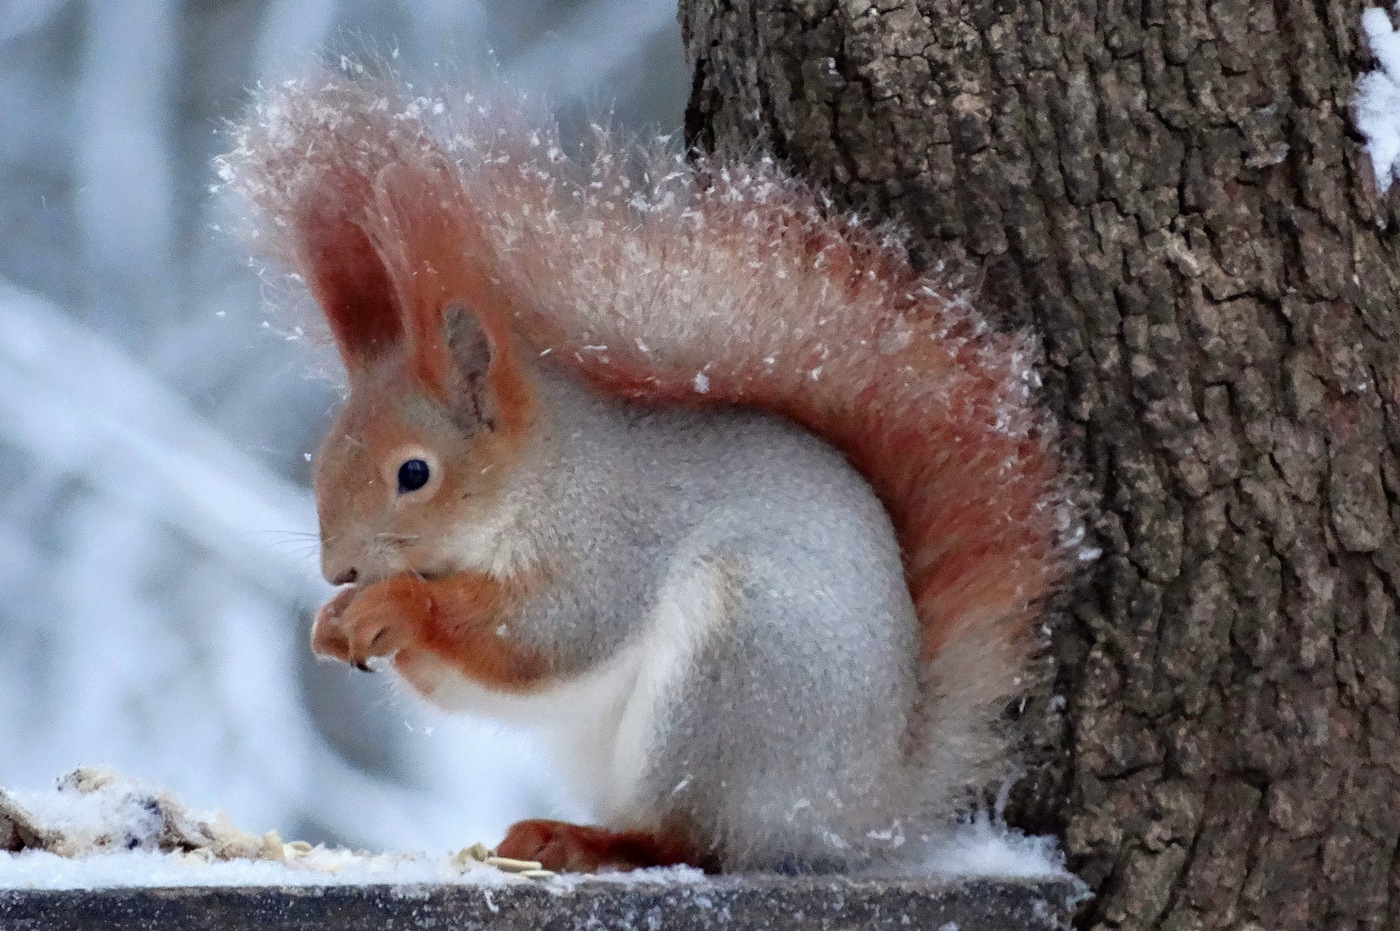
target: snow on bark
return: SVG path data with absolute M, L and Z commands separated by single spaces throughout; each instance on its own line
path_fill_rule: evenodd
M 1362 13 L 1361 24 L 1379 68 L 1364 75 L 1358 80 L 1355 107 L 1356 128 L 1365 136 L 1377 187 L 1381 193 L 1387 192 L 1395 178 L 1400 175 L 1400 37 L 1385 10 L 1372 7 Z

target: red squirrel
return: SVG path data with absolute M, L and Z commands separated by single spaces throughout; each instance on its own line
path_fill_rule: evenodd
M 552 136 L 465 95 L 453 107 L 380 82 L 329 75 L 263 92 L 220 173 L 252 206 L 259 249 L 296 271 L 324 316 L 348 375 L 349 395 L 315 459 L 324 576 L 342 589 L 314 619 L 314 652 L 358 666 L 381 656 L 428 702 L 498 718 L 537 733 L 599 820 L 595 827 L 534 819 L 513 826 L 497 852 L 557 869 L 594 870 L 686 863 L 714 870 L 822 870 L 887 860 L 945 826 L 996 760 L 995 722 L 1017 685 L 1032 620 L 1071 562 L 1066 530 L 1074 524 L 1050 418 L 1034 404 L 1033 344 L 1024 334 L 1000 332 L 947 287 L 915 270 L 894 234 L 849 215 L 766 159 L 747 165 L 619 147 L 602 135 L 591 155 L 566 158 Z

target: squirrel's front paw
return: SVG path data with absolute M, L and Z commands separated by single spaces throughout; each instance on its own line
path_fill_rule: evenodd
M 360 594 L 360 589 L 347 587 L 340 591 L 318 611 L 311 631 L 311 647 L 314 655 L 349 663 L 349 643 L 341 624 L 342 615 L 352 600 Z
M 417 641 L 416 635 L 432 610 L 432 600 L 426 583 L 414 576 L 399 575 L 363 588 L 343 590 L 320 610 L 313 628 L 312 649 L 319 655 L 340 660 L 364 669 L 369 657 L 390 656 Z

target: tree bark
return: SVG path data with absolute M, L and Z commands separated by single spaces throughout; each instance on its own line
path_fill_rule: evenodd
M 1024 709 L 1031 777 L 1022 782 L 1011 816 L 1025 828 L 1062 833 L 1073 866 L 1098 893 L 1079 917 L 1083 928 L 1385 929 L 1400 927 L 1400 638 L 1397 633 L 1400 550 L 1393 510 L 1400 494 L 1400 251 L 1394 197 L 1378 198 L 1367 156 L 1349 125 L 1356 75 L 1374 66 L 1359 28 L 1362 0 L 681 0 L 681 18 L 694 75 L 686 131 L 692 145 L 736 155 L 767 149 L 850 206 L 906 224 L 918 256 L 982 268 L 978 299 L 1010 325 L 1029 325 L 1042 335 L 1048 399 L 1066 423 L 1066 451 L 1087 475 L 1091 537 L 1103 556 L 1088 565 L 1051 638 L 1052 675 Z

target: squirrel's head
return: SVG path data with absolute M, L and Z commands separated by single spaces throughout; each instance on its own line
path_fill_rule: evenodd
M 385 168 L 373 181 L 359 174 L 330 174 L 300 199 L 292 223 L 298 266 L 326 318 L 349 376 L 350 395 L 323 443 L 316 459 L 315 488 L 321 528 L 323 574 L 332 584 L 369 583 L 406 570 L 432 576 L 463 569 L 467 550 L 481 551 L 481 536 L 497 527 L 509 479 L 522 453 L 535 411 L 531 381 L 514 346 L 500 282 L 490 277 L 492 256 L 449 167 L 439 163 Z
M 452 306 L 443 314 L 444 346 L 450 356 L 449 383 L 445 392 L 425 383 L 405 353 L 391 353 L 352 376 L 350 397 L 325 437 L 316 459 L 315 486 L 321 529 L 323 573 L 333 584 L 372 582 L 405 570 L 430 576 L 459 570 L 464 553 L 480 547 L 463 543 L 490 529 L 503 508 L 507 483 L 518 461 L 531 414 L 527 387 L 506 347 L 495 345 L 471 312 Z

